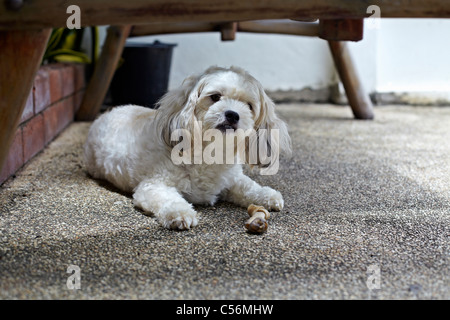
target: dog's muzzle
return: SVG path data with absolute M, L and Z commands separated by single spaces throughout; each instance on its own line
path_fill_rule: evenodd
M 225 112 L 225 121 L 218 125 L 216 128 L 224 132 L 228 129 L 236 130 L 238 125 L 239 119 L 239 115 L 238 113 L 234 111 L 229 110 Z

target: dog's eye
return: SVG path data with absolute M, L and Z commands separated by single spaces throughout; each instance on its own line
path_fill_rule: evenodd
M 253 107 L 251 103 L 247 103 L 251 111 L 253 110 Z
M 218 102 L 220 100 L 221 96 L 220 94 L 214 94 L 210 96 L 211 100 L 214 102 Z

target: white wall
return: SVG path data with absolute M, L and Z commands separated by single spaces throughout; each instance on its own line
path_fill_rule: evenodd
M 381 27 L 378 31 L 376 72 L 377 78 L 375 92 L 408 92 L 412 98 L 423 99 L 445 99 L 450 102 L 450 19 L 406 19 L 399 21 L 391 19 L 382 20 Z
M 203 70 L 211 65 L 227 66 L 237 65 L 246 69 L 256 77 L 268 91 L 283 90 L 300 90 L 306 88 L 318 89 L 326 88 L 338 81 L 326 41 L 316 38 L 280 35 L 238 33 L 234 42 L 221 42 L 219 33 L 188 34 L 166 35 L 135 38 L 131 41 L 148 41 L 152 42 L 156 39 L 169 43 L 178 43 L 174 49 L 169 88 L 177 87 L 186 76 Z M 431 99 L 442 99 L 450 101 L 450 19 L 381 19 L 379 27 L 374 30 L 366 23 L 363 41 L 348 44 L 365 88 L 370 93 L 392 92 Z
M 187 75 L 202 71 L 212 65 L 225 66 L 237 65 L 247 70 L 253 75 L 269 90 L 286 90 L 297 89 L 307 86 L 314 88 L 328 87 L 332 81 L 334 72 L 331 58 L 326 42 L 315 38 L 280 35 L 260 34 L 238 33 L 235 41 L 220 41 L 220 33 L 210 33 L 184 34 L 135 38 L 133 41 L 148 41 L 152 42 L 156 39 L 166 43 L 178 43 L 174 49 L 169 87 L 172 88 L 180 84 Z

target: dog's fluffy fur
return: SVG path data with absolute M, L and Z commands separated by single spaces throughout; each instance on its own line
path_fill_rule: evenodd
M 175 229 L 188 229 L 197 225 L 198 218 L 192 204 L 214 204 L 219 198 L 236 204 L 243 207 L 254 204 L 263 206 L 270 210 L 281 210 L 284 205 L 282 195 L 271 188 L 261 186 L 245 175 L 240 164 L 174 164 L 171 158 L 171 152 L 177 141 L 171 141 L 171 134 L 177 129 L 186 129 L 193 133 L 194 121 L 202 121 L 202 130 L 222 128 L 228 124 L 224 113 L 229 110 L 239 114 L 239 119 L 231 129 L 279 130 L 278 150 L 290 152 L 290 140 L 285 123 L 276 116 L 273 103 L 264 91 L 261 84 L 244 70 L 236 67 L 227 68 L 211 67 L 201 74 L 187 78 L 180 88 L 169 92 L 158 102 L 157 109 L 152 109 L 131 105 L 117 107 L 102 115 L 92 124 L 84 147 L 86 168 L 90 175 L 99 179 L 105 179 L 124 191 L 133 192 L 134 204 L 145 211 L 153 214 L 164 227 Z M 224 136 L 230 133 L 222 130 Z

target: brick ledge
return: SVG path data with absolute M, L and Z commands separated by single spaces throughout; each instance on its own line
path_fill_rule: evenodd
M 29 95 L 12 145 L 7 158 L 0 174 L 0 185 L 13 175 L 42 150 L 65 128 L 74 121 L 74 116 L 80 107 L 83 96 L 86 83 L 85 78 L 85 65 L 79 64 L 69 64 L 58 63 L 41 66 L 36 75 L 33 87 Z

